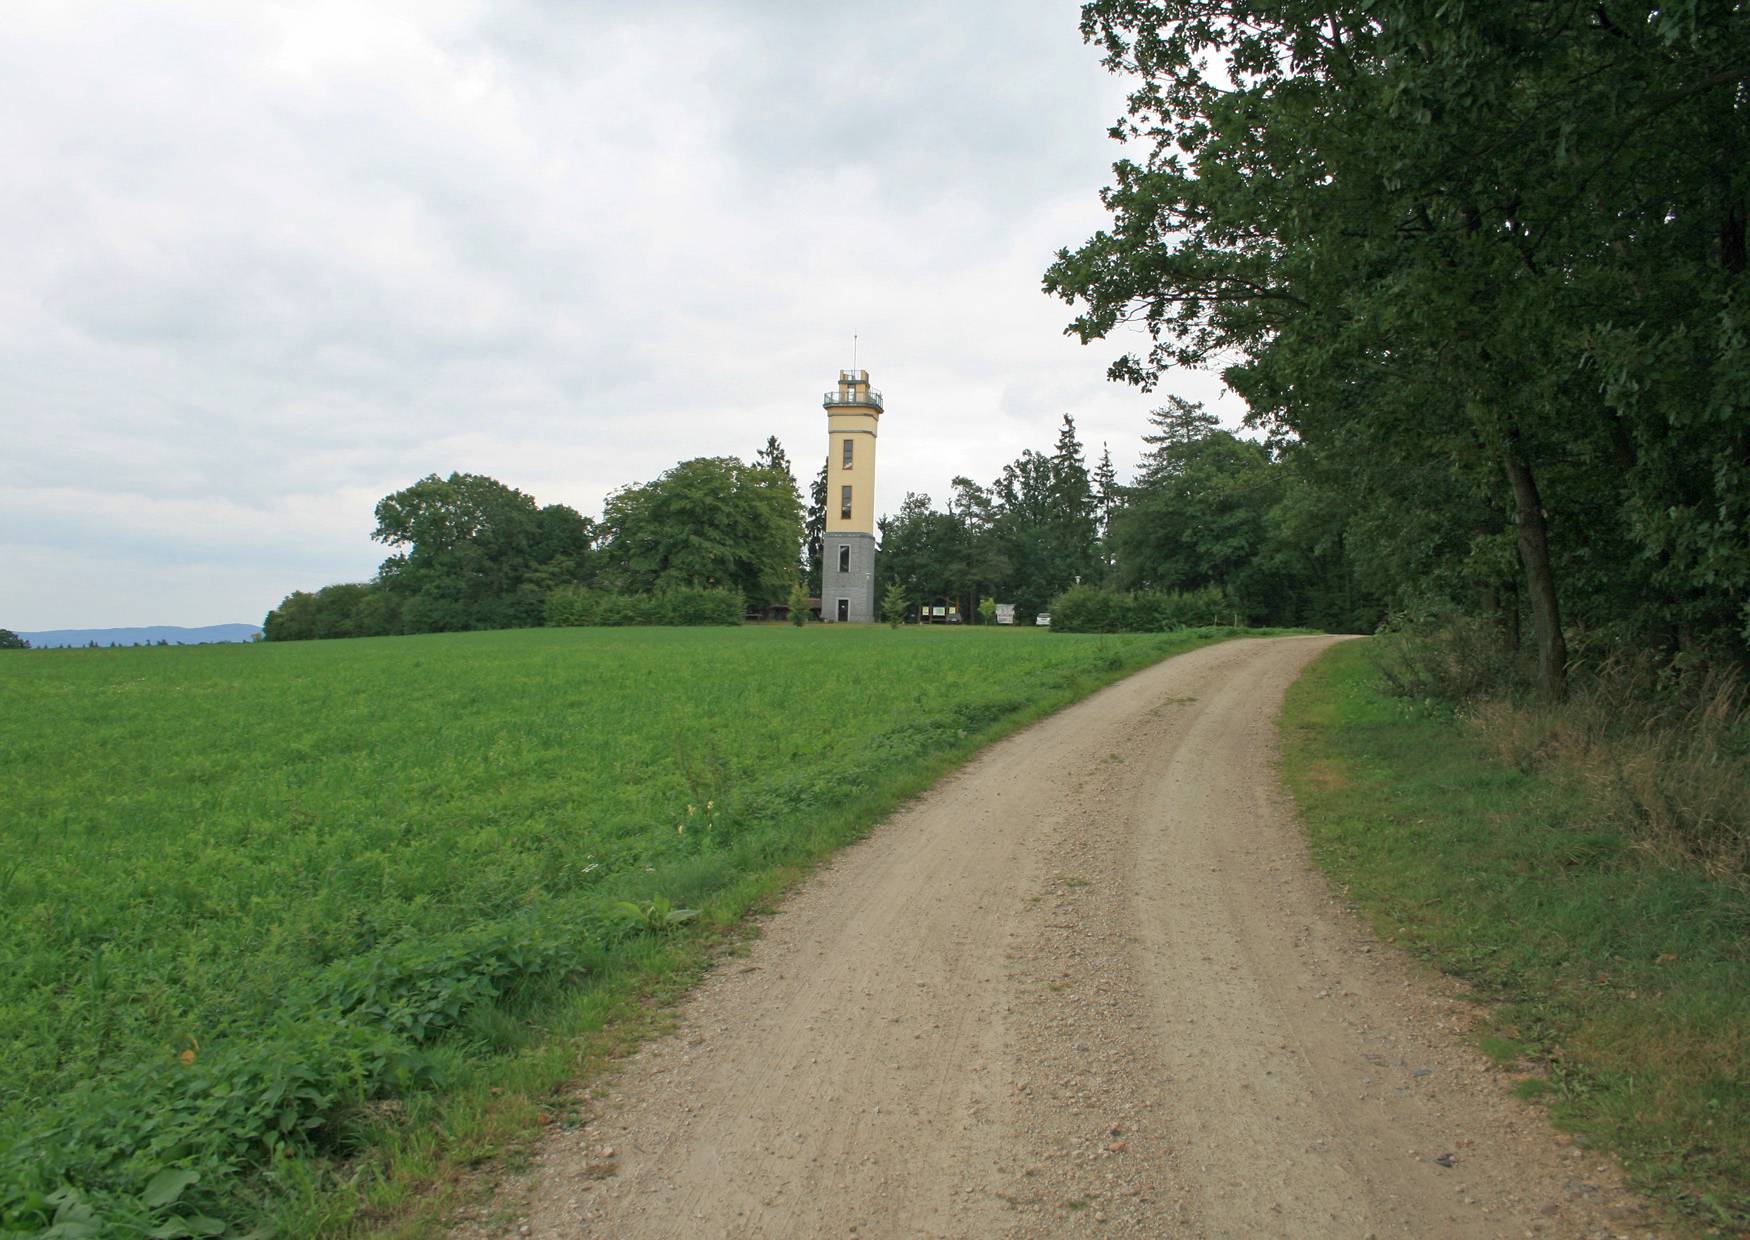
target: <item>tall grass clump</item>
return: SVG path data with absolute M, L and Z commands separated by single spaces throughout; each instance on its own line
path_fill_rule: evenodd
M 1533 690 L 1531 660 L 1513 650 L 1498 626 L 1446 609 L 1395 616 L 1369 646 L 1382 683 L 1399 697 L 1455 709 L 1473 724 L 1500 758 L 1523 772 L 1548 772 L 1581 785 L 1601 823 L 1623 830 L 1642 848 L 1675 863 L 1698 864 L 1710 873 L 1750 880 L 1750 696 L 1743 670 L 1732 658 L 1664 654 L 1577 634 L 1565 698 L 1556 702 L 1543 701 Z
M 1580 780 L 1597 808 L 1633 835 L 1640 846 L 1670 859 L 1698 863 L 1711 873 L 1750 879 L 1750 697 L 1741 671 L 1728 664 L 1693 664 L 1618 650 L 1573 670 L 1567 700 L 1550 706 L 1528 695 L 1498 696 L 1478 702 L 1471 713 L 1498 755 L 1523 771 L 1554 770 Z

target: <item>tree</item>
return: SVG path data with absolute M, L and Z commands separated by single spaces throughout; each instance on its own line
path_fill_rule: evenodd
M 453 473 L 446 479 L 432 474 L 378 501 L 373 538 L 393 548 L 372 583 L 345 583 L 289 594 L 264 620 L 264 640 L 288 640 L 530 626 L 542 623 L 546 594 L 557 586 L 586 584 L 593 575 L 594 524 L 566 505 L 538 506 L 532 497 L 485 476 Z
M 263 625 L 264 640 L 279 641 L 394 635 L 404 631 L 405 597 L 377 583 L 343 583 L 325 587 L 315 592 L 295 591 L 268 613 Z M 468 627 L 461 623 L 450 627 Z
M 882 598 L 882 612 L 890 627 L 897 629 L 904 623 L 909 604 L 904 588 L 896 578 L 890 582 Z
M 811 597 L 801 583 L 798 582 L 792 586 L 787 600 L 788 618 L 792 625 L 799 628 L 806 625 L 810 617 L 810 605 Z
M 810 564 L 807 528 L 808 514 L 803 507 L 801 493 L 786 453 L 776 436 L 768 436 L 767 441 L 755 455 L 754 468 L 769 473 L 779 484 L 787 486 L 793 505 L 798 512 L 803 514 L 803 532 L 797 562 L 797 570 L 806 585 Z
M 602 572 L 616 588 L 639 593 L 674 585 L 730 588 L 740 591 L 752 606 L 763 606 L 785 599 L 796 580 L 802 522 L 793 482 L 771 470 L 749 466 L 731 456 L 683 461 L 650 483 L 617 491 L 607 498 L 603 521 L 607 536 L 600 549 Z
M 1072 417 L 1065 415 L 1053 453 L 1049 456 L 1028 450 L 1006 467 L 992 487 L 988 538 L 992 562 L 1000 562 L 1003 572 L 996 584 L 1025 612 L 1036 613 L 1045 609 L 1052 597 L 1075 582 L 1101 577 L 1094 495 Z
M 811 486 L 804 527 L 804 559 L 807 577 L 806 583 L 810 594 L 818 596 L 822 590 L 823 549 L 826 514 L 828 479 L 828 463 L 824 461 Z
M 1055 553 L 1053 533 L 1056 480 L 1051 458 L 1028 449 L 1006 467 L 992 488 L 994 503 L 991 536 L 1006 564 L 1008 593 L 1022 611 L 1034 613 L 1045 610 L 1051 598 L 1073 582 L 1074 571 L 1067 569 Z
M 1542 691 L 1560 694 L 1565 661 L 1562 595 L 1597 623 L 1627 622 L 1646 632 L 1750 629 L 1750 349 L 1750 298 L 1744 296 L 1750 119 L 1739 98 L 1750 33 L 1736 7 L 1639 3 L 1473 5 L 1439 10 L 1406 0 L 1267 8 L 1234 0 L 1100 0 L 1084 8 L 1083 33 L 1104 47 L 1109 65 L 1138 77 L 1120 133 L 1143 147 L 1143 161 L 1121 160 L 1105 196 L 1114 226 L 1057 258 L 1046 286 L 1082 308 L 1071 327 L 1085 342 L 1140 320 L 1150 344 L 1113 364 L 1113 375 L 1149 387 L 1171 366 L 1221 362 L 1258 423 L 1318 445 L 1344 432 L 1369 455 L 1394 454 L 1466 477 L 1465 507 L 1507 510 L 1538 641 Z M 1609 575 L 1588 569 L 1602 544 Z M 1447 515 L 1465 538 L 1465 513 Z
M 1072 580 L 1093 579 L 1099 575 L 1099 533 L 1098 504 L 1072 415 L 1065 413 L 1051 460 L 1052 474 L 1051 492 L 1054 504 L 1049 539 L 1050 554 L 1061 561 L 1061 572 L 1069 574 Z
M 1218 429 L 1177 449 L 1174 472 L 1145 473 L 1115 521 L 1114 544 L 1121 588 L 1190 590 L 1212 585 L 1228 588 L 1250 605 L 1260 619 L 1270 608 L 1256 595 L 1269 593 L 1254 580 L 1255 564 L 1267 546 L 1269 513 L 1279 496 L 1279 476 L 1263 446 Z
M 30 642 L 8 629 L 0 629 L 0 649 L 30 649 Z
M 769 436 L 766 442 L 756 454 L 753 464 L 754 469 L 769 473 L 776 483 L 788 488 L 792 504 L 798 512 L 803 512 L 802 497 L 787 455 L 776 436 Z M 798 558 L 799 571 L 806 563 L 806 553 Z
M 1102 542 L 1109 538 L 1112 513 L 1120 500 L 1120 493 L 1115 470 L 1108 445 L 1103 442 L 1100 462 L 1094 471 L 1093 478 L 1099 537 Z
M 1197 444 L 1205 440 L 1219 429 L 1219 419 L 1207 411 L 1201 402 L 1190 401 L 1177 396 L 1169 396 L 1166 404 L 1150 412 L 1148 419 L 1153 431 L 1143 434 L 1143 443 L 1149 447 L 1139 466 L 1138 485 L 1151 485 L 1181 470 L 1187 453 Z
M 795 484 L 794 474 L 788 458 L 779 440 L 774 436 L 768 436 L 767 442 L 757 451 L 753 464 L 754 468 L 768 470 L 789 479 L 793 488 Z
M 877 561 L 881 577 L 889 583 L 888 590 L 897 585 L 908 598 L 920 600 L 945 599 L 958 600 L 961 581 L 961 528 L 951 515 L 934 510 L 929 495 L 908 492 L 897 513 L 880 519 L 877 524 L 880 540 Z
M 588 580 L 594 528 L 591 522 L 565 505 L 538 506 L 533 497 L 486 476 L 452 473 L 447 479 L 432 474 L 378 502 L 373 538 L 397 549 L 380 567 L 377 582 L 403 600 L 402 620 L 409 632 L 512 627 L 539 623 L 545 592 L 557 585 Z

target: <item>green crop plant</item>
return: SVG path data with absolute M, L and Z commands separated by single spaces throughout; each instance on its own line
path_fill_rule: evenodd
M 755 896 L 843 842 L 985 742 L 1134 668 L 1213 639 L 1207 634 L 1084 637 L 974 630 L 895 633 L 875 626 L 584 628 L 277 644 L 43 652 L 0 666 L 0 938 L 0 1234 L 197 1235 L 214 1220 L 235 1236 L 273 1219 L 298 1234 L 326 1234 L 345 1209 L 308 1186 L 337 1195 L 364 1139 L 398 1113 L 414 1124 L 542 1026 L 579 989 L 634 975 L 665 945 L 733 919 Z M 285 1222 L 306 1198 L 331 1214 Z
M 657 896 L 648 900 L 640 901 L 623 900 L 616 903 L 614 907 L 616 913 L 643 930 L 654 932 L 663 932 L 671 930 L 699 916 L 698 909 L 677 908 L 665 897 Z

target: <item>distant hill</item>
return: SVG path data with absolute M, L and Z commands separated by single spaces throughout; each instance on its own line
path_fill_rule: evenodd
M 35 648 L 85 646 L 94 641 L 100 646 L 117 645 L 156 644 L 162 640 L 171 644 L 201 644 L 251 641 L 261 630 L 260 625 L 242 624 L 224 624 L 203 627 L 155 626 L 80 630 L 76 629 L 17 633 Z

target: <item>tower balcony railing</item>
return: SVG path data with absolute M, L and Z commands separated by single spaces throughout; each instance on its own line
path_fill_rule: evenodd
M 882 394 L 877 390 L 865 387 L 861 389 L 852 388 L 848 391 L 833 390 L 824 393 L 823 404 L 828 407 L 839 406 L 872 406 L 879 411 L 884 409 Z

